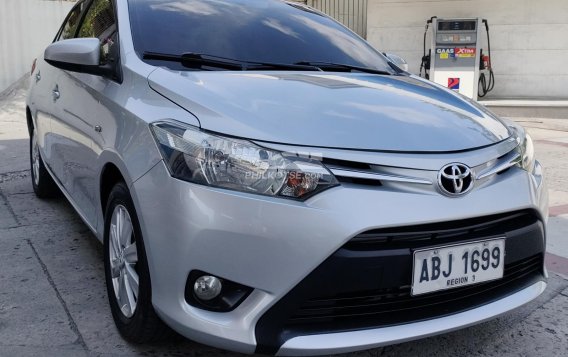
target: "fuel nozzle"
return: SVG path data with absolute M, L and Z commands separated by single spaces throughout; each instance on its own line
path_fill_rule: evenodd
M 484 55 L 482 50 L 480 53 L 480 70 L 487 70 L 490 72 L 487 78 L 484 72 L 480 73 L 478 89 L 478 95 L 480 98 L 484 97 L 494 88 L 495 84 L 495 79 L 492 67 L 491 60 L 491 52 L 490 37 L 488 21 L 487 19 L 483 19 L 482 21 L 485 26 L 487 35 L 488 53 L 487 55 Z

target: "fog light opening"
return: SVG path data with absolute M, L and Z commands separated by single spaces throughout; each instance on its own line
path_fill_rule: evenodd
M 210 301 L 214 299 L 219 296 L 222 290 L 222 283 L 220 279 L 214 276 L 209 275 L 205 275 L 196 279 L 193 290 L 195 295 L 199 300 L 206 301 Z
M 185 288 L 185 300 L 191 306 L 209 311 L 220 312 L 225 312 L 232 311 L 244 301 L 253 290 L 253 288 L 234 282 L 223 277 L 217 276 L 207 272 L 194 270 L 189 273 Z

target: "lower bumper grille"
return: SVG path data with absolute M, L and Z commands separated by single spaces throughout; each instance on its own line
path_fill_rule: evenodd
M 377 328 L 415 322 L 445 316 L 478 307 L 500 299 L 544 279 L 542 268 L 545 248 L 544 225 L 534 211 L 527 210 L 460 221 L 435 223 L 417 226 L 399 227 L 370 231 L 356 237 L 344 245 L 313 271 L 262 316 L 256 325 L 257 353 L 275 354 L 284 342 L 297 336 Z M 498 280 L 411 297 L 413 249 L 476 241 L 490 238 L 505 238 L 505 266 L 504 277 Z
M 321 328 L 323 324 L 339 324 L 346 328 L 365 325 L 364 320 L 369 318 L 374 326 L 385 326 L 437 317 L 464 310 L 481 302 L 489 302 L 508 292 L 514 291 L 526 286 L 526 282 L 541 277 L 543 259 L 541 254 L 529 258 L 506 266 L 503 278 L 495 281 L 413 297 L 410 293 L 410 285 L 387 289 L 334 296 L 317 297 L 309 300 L 298 309 L 288 320 L 287 326 L 317 324 Z

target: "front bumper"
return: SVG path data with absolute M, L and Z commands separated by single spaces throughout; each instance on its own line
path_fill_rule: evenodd
M 517 308 L 537 298 L 546 289 L 546 283 L 541 281 L 533 284 L 516 293 L 486 305 L 459 313 L 439 318 L 391 327 L 364 330 L 360 331 L 337 333 L 314 335 L 297 337 L 289 340 L 280 348 L 278 354 L 285 356 L 299 356 L 344 353 L 356 350 L 369 349 L 431 336 L 442 333 L 448 332 L 480 323 L 494 318 L 500 315 Z
M 254 353 L 260 344 L 257 328 L 260 319 L 312 272 L 354 237 L 363 232 L 386 227 L 398 227 L 444 222 L 524 210 L 533 211 L 543 223 L 547 215 L 547 197 L 544 182 L 515 167 L 494 178 L 491 182 L 461 198 L 449 198 L 436 193 L 410 189 L 402 190 L 379 187 L 372 188 L 346 184 L 326 191 L 304 202 L 252 195 L 191 184 L 171 178 L 162 161 L 131 186 L 146 245 L 152 283 L 152 293 L 155 309 L 164 321 L 180 333 L 196 341 L 239 352 Z M 544 282 L 536 281 L 512 294 L 469 311 L 390 327 L 357 329 L 351 331 L 310 333 L 303 336 L 296 335 L 273 346 L 262 346 L 265 352 L 300 355 L 344 352 L 408 340 L 474 324 L 512 309 L 538 296 L 545 286 Z M 185 300 L 184 291 L 188 275 L 193 270 L 201 270 L 255 289 L 234 311 L 222 313 L 207 311 L 190 306 Z M 537 241 L 538 250 L 529 254 L 544 254 L 544 235 Z

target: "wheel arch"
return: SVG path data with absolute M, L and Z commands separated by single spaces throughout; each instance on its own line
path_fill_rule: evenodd
M 99 189 L 100 207 L 103 217 L 104 217 L 107 206 L 109 196 L 113 187 L 120 182 L 124 182 L 128 188 L 128 183 L 126 177 L 119 168 L 119 167 L 112 162 L 108 162 L 102 167 L 101 171 L 99 183 Z
M 130 161 L 118 152 L 109 148 L 101 152 L 97 161 L 98 181 L 95 188 L 99 191 L 94 194 L 94 199 L 99 201 L 96 206 L 98 214 L 96 234 L 97 238 L 101 243 L 104 242 L 105 226 L 105 216 L 111 191 L 117 182 L 124 182 L 128 190 L 133 203 L 136 216 L 144 237 L 146 232 L 144 218 L 137 196 L 134 182 L 146 173 L 160 161 L 154 162 L 151 160 L 145 161 L 145 167 L 137 167 L 136 162 Z M 151 273 L 152 271 L 152 261 L 151 252 L 146 251 Z
M 97 165 L 99 174 L 98 181 L 98 188 L 99 190 L 95 197 L 99 199 L 99 211 L 102 215 L 103 219 L 108 199 L 110 192 L 116 183 L 123 181 L 131 191 L 132 177 L 123 159 L 120 154 L 112 150 L 102 150 L 99 156 Z

